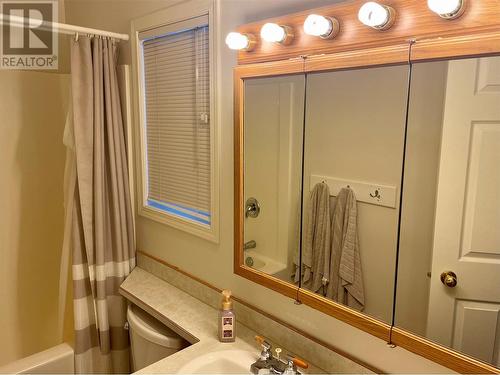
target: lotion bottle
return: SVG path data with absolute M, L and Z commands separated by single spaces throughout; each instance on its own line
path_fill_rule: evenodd
M 218 322 L 219 340 L 222 342 L 234 342 L 236 337 L 235 330 L 235 314 L 233 310 L 233 304 L 231 298 L 231 291 L 227 290 L 222 290 L 222 300 L 221 309 L 219 313 L 219 324 Z

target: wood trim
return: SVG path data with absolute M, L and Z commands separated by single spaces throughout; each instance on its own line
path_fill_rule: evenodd
M 296 74 L 329 71 L 405 64 L 410 61 L 419 62 L 444 59 L 489 56 L 500 54 L 500 29 L 497 33 L 484 33 L 466 36 L 420 40 L 416 40 L 410 50 L 410 43 L 329 54 L 313 56 L 282 61 L 243 65 L 238 66 L 234 68 L 235 73 L 234 77 L 235 86 L 239 80 Z M 236 98 L 243 101 L 244 90 L 242 85 L 239 89 L 238 98 L 235 90 L 235 105 Z
M 200 283 L 206 286 L 219 292 L 222 292 L 222 289 L 220 289 L 211 284 L 204 280 L 178 267 L 167 262 L 160 258 L 141 250 L 136 250 L 136 253 L 147 257 L 171 269 Z
M 458 352 L 440 345 L 431 341 L 408 332 L 393 326 L 391 336 L 391 343 L 410 351 L 449 368 L 459 373 L 466 374 L 499 374 L 499 369 L 480 361 Z
M 305 61 L 305 72 L 316 72 L 369 67 L 401 64 L 408 63 L 409 59 L 409 51 L 410 45 L 407 43 L 402 45 L 389 46 L 346 52 L 337 53 L 333 54 L 307 57 Z
M 235 86 L 238 80 L 243 80 L 249 78 L 270 77 L 275 76 L 297 74 L 304 73 L 304 59 L 300 58 L 293 59 L 282 61 L 278 61 L 255 64 L 241 65 L 234 68 L 235 74 Z M 234 94 L 240 94 L 242 99 L 244 93 L 241 87 L 242 91 Z
M 238 265 L 238 267 L 234 269 L 234 273 L 258 284 L 266 287 L 279 293 L 295 300 L 297 299 L 298 293 L 299 288 L 297 286 L 256 270 L 248 267 L 244 265 Z
M 493 33 L 484 33 L 464 36 L 445 38 L 421 40 L 416 41 L 411 50 L 411 61 L 415 62 L 439 59 L 478 57 L 499 54 L 500 52 L 500 30 Z
M 309 306 L 326 314 L 334 317 L 348 324 L 364 331 L 383 340 L 388 343 L 390 340 L 390 334 L 391 326 L 388 324 L 340 304 L 326 298 L 308 290 L 300 288 L 299 290 L 298 297 L 299 301 Z
M 396 19 L 394 24 L 390 29 L 383 31 L 374 30 L 360 23 L 357 17 L 358 10 L 365 0 L 354 0 L 261 21 L 240 26 L 238 32 L 254 34 L 257 38 L 257 44 L 253 51 L 240 51 L 238 55 L 238 64 L 246 64 L 295 58 L 304 55 L 317 55 L 402 44 L 406 44 L 411 39 L 419 40 L 442 37 L 456 37 L 462 35 L 499 31 L 498 14 L 500 14 L 500 2 L 496 0 L 467 0 L 465 12 L 462 16 L 454 20 L 444 20 L 428 9 L 426 1 L 418 0 L 382 0 L 384 4 L 393 7 L 396 12 Z M 306 35 L 303 31 L 303 24 L 306 17 L 312 13 L 335 17 L 340 23 L 340 33 L 333 39 L 323 39 Z M 295 35 L 291 44 L 286 46 L 260 41 L 260 29 L 265 22 L 273 22 L 291 27 Z
M 332 351 L 378 374 L 384 373 L 379 369 L 357 358 L 346 352 L 319 339 L 289 323 L 261 309 L 241 298 L 237 296 L 233 295 L 232 298 L 239 303 L 270 319 L 283 326 Z M 222 292 L 222 289 L 186 271 L 144 251 L 137 250 L 137 253 L 149 258 L 205 286 L 219 293 Z M 122 294 L 126 295 L 126 298 L 134 301 L 138 301 L 137 299 L 125 290 L 121 289 Z M 165 324 L 165 318 L 154 312 L 155 317 Z M 141 302 L 137 303 L 140 307 L 149 306 Z
M 244 109 L 243 105 L 244 91 L 243 73 L 242 69 L 235 68 L 234 73 L 234 253 L 233 266 L 235 274 L 243 263 L 244 225 L 243 216 L 244 206 L 244 171 L 243 162 L 244 154 L 243 129 Z

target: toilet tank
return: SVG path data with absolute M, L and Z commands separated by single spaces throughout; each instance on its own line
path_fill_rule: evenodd
M 135 305 L 131 304 L 128 308 L 127 314 L 127 318 L 129 325 L 129 332 L 131 344 L 131 350 L 132 370 L 135 372 L 156 362 L 188 346 L 189 343 L 162 323 Z

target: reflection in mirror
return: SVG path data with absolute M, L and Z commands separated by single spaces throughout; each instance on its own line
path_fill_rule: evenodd
M 413 64 L 404 186 L 395 319 L 395 325 L 499 367 L 500 366 L 500 86 L 500 57 L 483 58 Z
M 303 118 L 305 79 L 304 75 L 295 75 L 270 78 L 246 79 L 244 89 L 244 215 L 244 265 L 291 283 L 295 259 L 299 247 L 301 210 L 300 205 L 301 199 Z
M 302 286 L 326 297 L 389 323 L 391 323 L 397 242 L 400 185 L 401 179 L 409 66 L 398 66 L 308 74 L 307 79 L 304 166 L 304 210 L 302 256 Z

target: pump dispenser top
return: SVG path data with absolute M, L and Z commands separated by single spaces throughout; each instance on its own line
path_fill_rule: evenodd
M 232 294 L 230 290 L 223 290 L 222 293 L 222 310 L 232 310 L 233 306 L 233 301 L 232 303 L 231 296 Z

